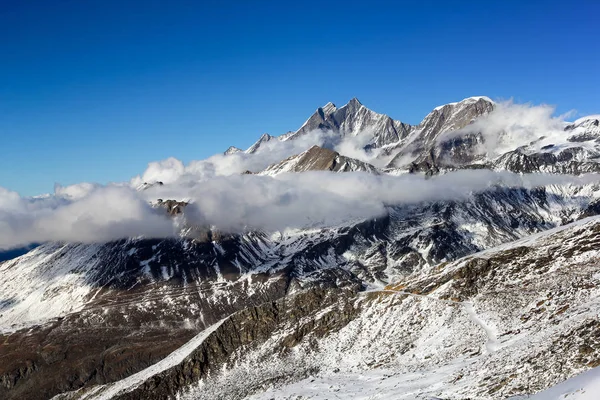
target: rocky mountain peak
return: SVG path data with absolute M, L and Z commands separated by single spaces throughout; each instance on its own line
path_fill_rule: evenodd
M 355 97 L 353 97 L 346 105 L 346 106 L 351 108 L 356 109 L 360 108 L 362 105 L 362 103 Z

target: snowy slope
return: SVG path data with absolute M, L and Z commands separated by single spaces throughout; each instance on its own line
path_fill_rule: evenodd
M 585 372 L 542 392 L 527 398 L 527 400 L 596 400 L 600 398 L 600 368 L 595 368 Z
M 0 303 L 0 330 L 7 330 L 39 323 L 82 309 L 85 303 L 99 288 L 94 289 L 91 283 L 87 282 L 85 273 L 88 269 L 101 268 L 102 259 L 91 260 L 90 264 L 80 264 L 80 260 L 97 252 L 99 246 L 74 246 L 55 244 L 50 244 L 41 246 L 18 258 L 0 264 L 0 273 L 2 277 L 0 284 L 0 292 L 2 296 Z
M 370 289 L 351 298 L 340 297 L 340 304 L 311 311 L 297 319 L 275 325 L 265 321 L 264 330 L 274 329 L 270 338 L 239 349 L 226 363 L 217 366 L 223 373 L 203 377 L 198 388 L 180 388 L 182 396 L 193 398 L 322 398 L 401 398 L 488 399 L 529 395 L 599 364 L 600 344 L 598 314 L 600 310 L 598 220 L 594 218 L 560 226 L 600 212 L 598 186 L 553 185 L 531 190 L 499 187 L 455 201 L 397 205 L 387 203 L 384 215 L 370 221 L 348 219 L 333 226 L 311 225 L 306 229 L 228 235 L 207 227 L 187 226 L 179 240 L 130 240 L 100 244 L 45 244 L 22 256 L 0 264 L 0 342 L 12 352 L 0 370 L 0 397 L 23 398 L 27 386 L 44 386 L 44 394 L 77 389 L 83 385 L 97 385 L 94 391 L 77 393 L 105 398 L 139 388 L 142 383 L 175 367 L 218 330 L 221 318 L 317 288 L 330 289 L 346 285 Z M 444 136 L 469 126 L 498 107 L 491 99 L 479 96 L 437 107 L 416 127 L 371 111 L 355 99 L 340 108 L 330 103 L 318 109 L 299 130 L 277 137 L 264 134 L 243 156 L 256 153 L 263 146 L 307 137 L 315 129 L 328 131 L 334 141 L 361 136 L 362 151 L 390 162 L 391 173 L 422 172 L 433 175 L 454 168 L 485 168 L 501 170 L 571 174 L 600 171 L 599 116 L 585 117 L 527 143 L 516 142 L 495 158 L 474 152 L 486 136 L 478 133 Z M 315 147 L 267 167 L 261 175 L 315 171 L 385 173 L 370 164 L 324 148 Z M 188 343 L 162 361 L 144 369 L 173 349 L 161 351 L 161 347 Z M 170 212 L 185 215 L 185 203 L 168 200 Z M 322 328 L 347 317 L 344 327 Z M 163 183 L 141 184 L 140 191 Z M 239 153 L 240 149 L 230 147 L 224 155 Z

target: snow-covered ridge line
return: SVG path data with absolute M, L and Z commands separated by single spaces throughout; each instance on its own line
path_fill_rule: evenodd
M 600 114 L 593 114 L 595 115 L 590 115 L 582 117 L 578 119 L 573 122 L 576 125 L 578 125 L 584 122 L 592 120 L 600 120 Z
M 438 111 L 447 106 L 454 106 L 461 103 L 469 103 L 476 102 L 480 100 L 483 100 L 490 103 L 495 103 L 492 99 L 486 96 L 473 96 L 464 99 L 458 102 L 453 102 L 441 105 L 434 108 L 434 110 Z

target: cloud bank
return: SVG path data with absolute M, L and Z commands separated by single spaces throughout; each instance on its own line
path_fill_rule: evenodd
M 159 237 L 167 237 L 176 234 L 175 222 L 154 209 L 131 188 L 112 186 L 96 187 L 76 197 L 64 196 L 59 189 L 58 194 L 41 198 L 22 198 L 16 193 L 0 187 L 0 249 L 10 249 L 30 244 L 51 241 L 82 242 L 86 243 L 107 241 L 136 236 Z M 73 188 L 75 192 L 81 188 Z
M 249 175 L 218 176 L 201 180 L 180 180 L 139 192 L 128 186 L 110 185 L 106 186 L 82 185 L 75 187 L 59 188 L 55 194 L 44 198 L 23 198 L 16 193 L 0 188 L 0 249 L 14 248 L 35 242 L 58 241 L 92 243 L 139 236 L 161 238 L 177 236 L 181 220 L 168 217 L 162 209 L 153 208 L 149 203 L 158 199 L 185 199 L 191 202 L 185 212 L 185 220 L 192 225 L 214 226 L 223 231 L 236 232 L 251 230 L 278 231 L 292 229 L 327 227 L 385 215 L 387 206 L 444 200 L 460 200 L 496 186 L 532 188 L 537 186 L 600 183 L 600 177 L 593 175 L 576 177 L 561 175 L 523 175 L 485 170 L 463 170 L 427 179 L 417 175 L 390 176 L 361 173 L 345 173 L 313 172 L 297 174 L 283 174 L 276 177 Z

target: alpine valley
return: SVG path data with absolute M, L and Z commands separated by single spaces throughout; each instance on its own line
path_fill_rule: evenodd
M 374 112 L 355 99 L 340 107 L 330 103 L 317 109 L 299 129 L 277 136 L 265 134 L 246 150 L 233 147 L 204 161 L 184 165 L 173 159 L 151 165 L 145 174 L 121 185 L 146 200 L 151 211 L 177 228 L 174 235 L 128 235 L 100 240 L 49 240 L 36 236 L 28 243 L 15 243 L 0 260 L 0 399 L 441 399 L 591 399 L 600 381 L 600 321 L 600 115 L 565 122 L 543 107 L 495 102 L 486 97 L 473 97 L 434 108 L 417 126 Z M 86 194 L 60 187 L 50 197 L 60 204 L 75 203 L 98 188 L 86 186 Z

